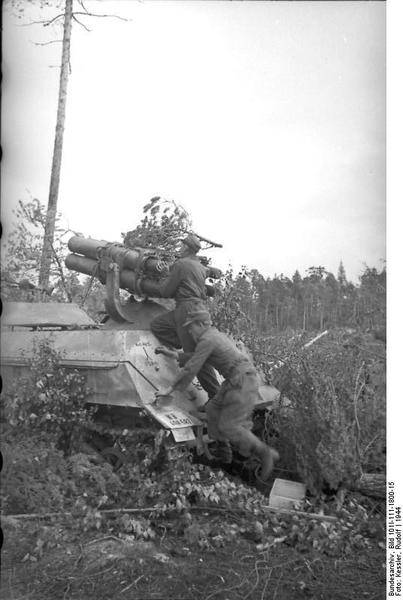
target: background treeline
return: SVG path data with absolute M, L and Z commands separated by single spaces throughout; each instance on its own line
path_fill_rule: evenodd
M 344 267 L 341 262 L 335 275 L 322 266 L 311 266 L 302 276 L 297 269 L 291 279 L 282 274 L 266 278 L 257 270 L 244 267 L 237 274 L 230 268 L 219 282 L 215 282 L 217 292 L 212 304 L 213 313 L 220 313 L 219 323 L 227 330 L 232 330 L 234 317 L 240 316 L 264 334 L 293 330 L 314 331 L 337 327 L 348 327 L 377 332 L 383 338 L 385 334 L 386 310 L 386 267 L 380 270 L 366 265 L 357 283 L 348 281 Z M 38 267 L 42 250 L 45 222 L 45 209 L 37 199 L 20 202 L 15 212 L 15 223 L 10 235 L 3 240 L 2 257 L 2 300 L 77 302 L 96 319 L 104 311 L 102 286 L 94 279 L 82 277 L 64 267 L 64 258 L 67 253 L 67 240 L 76 233 L 64 225 L 61 216 L 57 218 L 49 289 L 45 290 L 38 289 Z M 191 219 L 182 207 L 156 197 L 144 207 L 144 218 L 135 229 L 122 235 L 125 245 L 161 246 L 174 253 L 185 230 L 191 229 Z M 91 235 L 96 236 L 95 230 Z
M 383 338 L 385 334 L 386 310 L 386 267 L 379 271 L 375 268 L 366 266 L 357 284 L 348 281 L 343 264 L 341 262 L 336 276 L 322 266 L 310 267 L 303 278 L 297 269 L 291 279 L 281 274 L 273 277 L 264 278 L 256 269 L 248 270 L 244 267 L 236 276 L 230 269 L 226 274 L 224 281 L 220 283 L 218 296 L 230 304 L 237 303 L 241 314 L 255 324 L 261 333 L 268 333 L 284 331 L 288 329 L 311 331 L 337 327 L 350 327 L 373 331 Z

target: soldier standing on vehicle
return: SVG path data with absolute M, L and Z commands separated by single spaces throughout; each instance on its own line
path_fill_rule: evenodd
M 184 366 L 181 370 L 169 389 L 158 392 L 157 398 L 171 395 L 176 390 L 181 391 L 185 390 L 202 367 L 207 364 L 215 368 L 225 379 L 215 397 L 210 399 L 206 406 L 208 432 L 211 439 L 224 442 L 229 441 L 244 456 L 256 455 L 261 460 L 261 470 L 260 477 L 264 480 L 268 478 L 279 455 L 275 450 L 264 443 L 252 433 L 252 415 L 258 393 L 259 382 L 257 373 L 252 363 L 241 353 L 230 339 L 211 325 L 210 315 L 207 311 L 198 309 L 190 313 L 183 325 L 196 343 L 194 354 L 166 352 L 171 356 L 175 355 Z
M 156 291 L 162 298 L 174 298 L 176 302 L 176 309 L 163 314 L 155 318 L 150 324 L 150 328 L 159 341 L 168 346 L 179 349 L 183 348 L 184 352 L 192 352 L 195 348 L 195 341 L 183 325 L 188 318 L 191 311 L 198 310 L 207 310 L 206 280 L 209 276 L 210 268 L 201 264 L 197 254 L 201 247 L 199 239 L 194 234 L 189 234 L 182 242 L 182 246 L 180 250 L 180 257 L 174 264 L 167 280 L 161 284 L 156 284 Z M 210 399 L 217 393 L 220 386 L 217 380 L 214 370 L 210 365 L 206 364 L 201 367 L 198 373 L 198 380 L 207 393 Z

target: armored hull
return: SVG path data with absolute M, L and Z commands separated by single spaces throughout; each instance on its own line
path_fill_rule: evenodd
M 169 402 L 161 406 L 155 404 L 155 393 L 158 389 L 167 388 L 174 378 L 178 368 L 175 361 L 155 352 L 155 348 L 160 344 L 148 328 L 153 317 L 167 309 L 156 302 L 147 300 L 126 305 L 131 314 L 131 323 L 116 322 L 109 318 L 103 325 L 98 325 L 82 310 L 75 304 L 49 303 L 5 303 L 3 307 L 1 349 L 2 375 L 5 381 L 10 377 L 21 377 L 27 369 L 33 357 L 36 343 L 46 339 L 61 356 L 61 365 L 79 370 L 85 375 L 89 392 L 85 402 L 99 407 L 98 414 L 113 425 L 115 417 L 123 417 L 119 425 L 130 429 L 135 428 L 141 412 L 146 413 L 154 420 L 156 427 L 165 429 L 176 443 L 189 443 L 194 445 L 203 433 L 203 422 L 194 414 L 207 400 L 207 395 L 195 381 L 186 392 L 177 392 Z M 262 406 L 270 406 L 279 396 L 278 389 L 262 384 L 258 403 Z

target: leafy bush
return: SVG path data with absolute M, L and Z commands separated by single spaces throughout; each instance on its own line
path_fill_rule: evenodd
M 71 456 L 67 459 L 67 464 L 70 480 L 67 484 L 68 495 L 76 499 L 81 498 L 81 502 L 74 504 L 79 508 L 81 504 L 83 507 L 90 506 L 94 508 L 98 508 L 102 505 L 111 504 L 120 497 L 120 492 L 123 486 L 119 476 L 113 471 L 113 467 L 105 461 L 95 465 L 90 456 L 83 453 L 78 453 Z
M 61 355 L 53 349 L 50 340 L 39 341 L 35 349 L 34 355 L 27 374 L 6 382 L 2 395 L 3 405 L 2 415 L 5 427 L 12 436 L 21 437 L 35 433 L 46 436 L 48 443 L 54 443 L 58 449 L 62 450 L 65 456 L 70 455 L 80 442 L 86 427 L 91 419 L 91 411 L 85 407 L 85 398 L 88 394 L 84 377 L 76 370 L 66 369 L 60 365 Z
M 140 224 L 135 229 L 123 234 L 125 246 L 130 248 L 137 247 L 151 248 L 157 251 L 162 251 L 162 255 L 166 260 L 170 260 L 174 259 L 185 233 L 190 230 L 191 224 L 191 220 L 189 215 L 185 209 L 171 200 L 166 200 L 157 196 L 151 199 L 143 208 L 144 216 Z
M 193 464 L 185 453 L 180 457 L 176 457 L 172 464 L 162 473 L 148 473 L 140 466 L 143 473 L 142 484 L 132 491 L 132 501 L 138 506 L 152 506 L 155 510 L 148 516 L 125 514 L 115 521 L 113 527 L 117 534 L 129 534 L 137 539 L 154 539 L 161 529 L 165 534 L 167 529 L 184 538 L 187 545 L 209 550 L 235 543 L 242 537 L 254 541 L 260 551 L 266 551 L 280 542 L 293 547 L 302 552 L 308 552 L 312 550 L 332 556 L 350 555 L 359 549 L 365 548 L 384 539 L 384 521 L 381 515 L 369 517 L 367 510 L 351 495 L 347 495 L 344 506 L 339 507 L 336 500 L 329 502 L 325 495 L 320 494 L 314 499 L 302 501 L 294 514 L 277 514 L 267 510 L 268 498 L 255 489 L 234 480 L 221 471 L 214 471 L 209 467 Z M 224 516 L 219 522 L 198 517 L 204 514 L 214 515 L 215 510 Z M 309 514 L 332 515 L 329 520 L 310 518 Z M 231 515 L 231 520 L 226 519 L 226 515 Z M 124 476 L 125 482 L 131 477 Z M 237 522 L 233 524 L 234 515 Z
M 285 357 L 281 367 L 272 371 L 273 383 L 280 388 L 283 396 L 287 401 L 273 412 L 270 417 L 275 422 L 279 437 L 278 443 L 293 446 L 296 464 L 290 466 L 297 470 L 312 492 L 318 492 L 324 488 L 337 489 L 341 486 L 349 486 L 365 471 L 380 471 L 385 470 L 386 416 L 385 378 L 384 357 L 379 346 L 375 353 L 365 336 L 334 331 L 314 345 L 306 349 L 292 343 L 286 348 L 274 350 Z
M 64 508 L 66 490 L 65 485 L 68 478 L 68 468 L 61 452 L 37 437 L 31 437 L 25 439 L 15 440 L 3 440 L 1 448 L 3 456 L 2 485 L 2 510 L 6 513 L 36 512 L 40 510 L 44 512 L 55 511 Z
M 79 453 L 66 457 L 50 443 L 36 435 L 23 439 L 2 442 L 3 463 L 2 480 L 2 510 L 6 513 L 56 512 L 62 510 L 74 510 L 79 515 L 86 516 L 90 508 L 95 509 L 102 505 L 115 501 L 123 485 L 108 463 L 94 464 L 89 456 Z
M 354 498 L 347 498 L 343 508 L 334 511 L 337 518 L 331 521 L 309 518 L 308 514 L 324 514 L 323 510 L 306 500 L 300 503 L 299 509 L 305 511 L 300 513 L 297 511 L 293 514 L 282 514 L 278 516 L 272 516 L 271 523 L 275 535 L 280 537 L 286 544 L 295 548 L 302 553 L 314 550 L 321 554 L 336 557 L 343 555 L 354 555 L 361 549 L 368 549 L 371 545 L 382 543 L 384 539 L 384 518 L 380 515 L 373 515 L 370 521 L 368 511 Z M 321 504 L 319 498 L 316 504 Z
M 335 489 L 351 484 L 364 472 L 385 471 L 386 417 L 385 350 L 384 344 L 375 342 L 372 335 L 349 329 L 334 329 L 307 349 L 303 346 L 314 336 L 304 331 L 295 331 L 272 335 L 262 335 L 255 320 L 251 319 L 244 305 L 246 298 L 251 298 L 251 273 L 243 269 L 236 277 L 229 271 L 215 299 L 212 315 L 216 326 L 244 343 L 252 355 L 255 364 L 266 381 L 276 386 L 281 392 L 283 402 L 268 414 L 265 424 L 255 423 L 269 442 L 280 451 L 281 461 L 278 466 L 299 475 L 308 485 L 311 492 L 316 493 L 325 488 Z

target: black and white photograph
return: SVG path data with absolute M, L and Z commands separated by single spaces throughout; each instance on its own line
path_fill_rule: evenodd
M 400 348 L 399 251 L 401 236 L 397 194 L 390 182 L 400 179 L 399 155 L 388 144 L 401 144 L 397 127 L 389 126 L 403 98 L 388 85 L 399 61 L 389 42 L 401 38 L 395 0 L 4 0 L 2 9 L 1 196 L 1 455 L 2 599 L 7 600 L 375 600 L 401 595 Z

